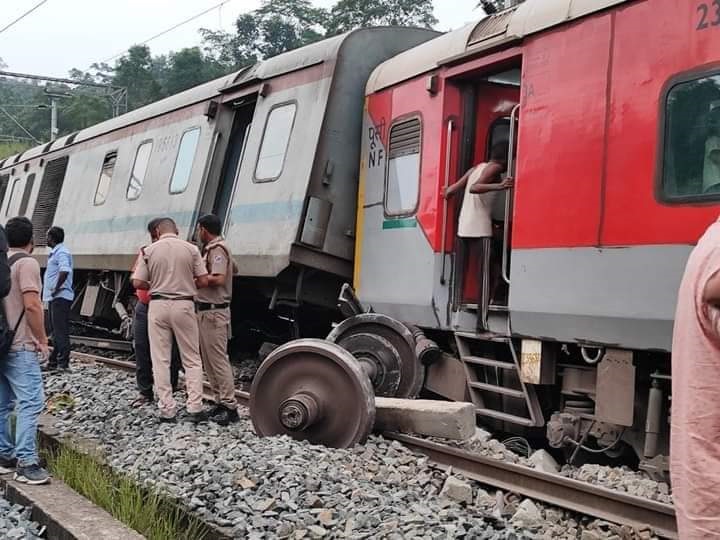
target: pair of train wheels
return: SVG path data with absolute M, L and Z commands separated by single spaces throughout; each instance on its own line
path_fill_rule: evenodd
M 290 342 L 278 348 L 263 362 L 255 376 L 251 389 L 250 410 L 255 431 L 261 436 L 287 435 L 293 438 L 336 448 L 348 448 L 365 441 L 372 430 L 375 417 L 375 396 L 406 398 L 416 398 L 420 391 L 424 380 L 424 369 L 415 352 L 415 340 L 412 333 L 405 325 L 387 316 L 369 313 L 354 316 L 340 323 L 329 335 L 326 340 L 302 339 Z

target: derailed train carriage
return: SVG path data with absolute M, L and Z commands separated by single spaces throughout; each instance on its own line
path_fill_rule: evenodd
M 479 420 L 503 431 L 545 436 L 550 445 L 573 453 L 578 447 L 613 458 L 631 455 L 647 471 L 661 476 L 667 469 L 670 404 L 670 351 L 676 295 L 688 254 L 706 227 L 718 217 L 720 169 L 708 154 L 720 146 L 720 21 L 710 2 L 670 0 L 528 0 L 522 4 L 415 47 L 381 64 L 371 76 L 367 88 L 359 194 L 354 282 L 359 300 L 346 293 L 343 303 L 347 317 L 328 337 L 341 348 L 300 341 L 286 346 L 267 360 L 283 366 L 310 357 L 343 364 L 343 348 L 353 353 L 381 395 L 424 394 L 474 402 Z M 516 186 L 493 211 L 498 225 L 494 243 L 505 286 L 482 303 L 477 292 L 491 278 L 489 268 L 477 269 L 477 254 L 465 254 L 455 240 L 457 205 L 443 200 L 442 191 L 474 164 L 485 160 L 495 142 L 510 142 L 509 164 Z M 263 399 L 263 407 L 272 409 L 259 428 L 310 437 L 324 420 L 300 387 L 279 391 L 275 404 Z M 282 377 L 263 364 L 259 373 L 278 386 Z M 366 431 L 368 422 L 347 423 L 350 430 Z M 277 412 L 291 416 L 284 422 L 271 419 Z
M 233 325 L 243 344 L 253 332 L 276 341 L 327 334 L 341 284 L 352 277 L 357 295 L 343 287 L 339 306 L 345 317 L 322 342 L 302 340 L 283 345 L 262 364 L 254 383 L 254 420 L 259 433 L 280 433 L 343 445 L 362 440 L 372 426 L 372 394 L 411 397 L 421 394 L 475 403 L 479 419 L 506 431 L 545 435 L 551 445 L 574 450 L 580 446 L 613 457 L 633 452 L 647 471 L 663 473 L 668 452 L 670 345 L 676 293 L 688 253 L 707 225 L 718 217 L 720 171 L 708 155 L 720 137 L 720 31 L 710 2 L 672 0 L 530 0 L 439 38 L 426 30 L 364 30 L 304 48 L 1 162 L 2 216 L 32 215 L 39 241 L 52 222 L 65 226 L 83 278 L 75 313 L 87 323 L 119 326 L 128 309 L 127 270 L 145 237 L 144 224 L 159 212 L 174 215 L 188 236 L 199 213 L 211 210 L 226 218 L 226 232 L 241 271 L 233 302 Z M 457 206 L 442 199 L 443 189 L 473 164 L 484 160 L 495 141 L 509 141 L 511 169 L 517 186 L 493 212 L 499 226 L 495 241 L 505 287 L 484 303 L 475 300 L 491 274 L 455 244 Z
M 212 211 L 224 219 L 225 233 L 242 273 L 235 282 L 233 326 L 237 344 L 253 347 L 268 335 L 277 341 L 305 335 L 326 335 L 340 285 L 352 276 L 356 196 L 364 87 L 372 68 L 392 55 L 438 35 L 434 31 L 406 28 L 363 29 L 292 51 L 7 159 L 0 162 L 0 214 L 2 222 L 18 214 L 33 219 L 37 255 L 46 258 L 46 232 L 53 223 L 63 227 L 75 261 L 77 298 L 73 308 L 74 324 L 129 335 L 133 300 L 128 276 L 140 246 L 148 242 L 146 225 L 154 216 L 165 215 L 175 218 L 184 237 L 191 238 L 196 220 L 201 214 Z

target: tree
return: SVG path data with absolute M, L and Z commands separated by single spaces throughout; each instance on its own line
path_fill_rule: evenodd
M 149 47 L 142 45 L 137 45 L 130 48 L 127 54 L 119 59 L 114 69 L 113 84 L 126 87 L 128 91 L 128 109 L 131 110 L 158 100 L 162 97 L 162 89 L 153 75 L 153 61 Z
M 170 54 L 163 72 L 158 69 L 160 75 L 164 75 L 161 85 L 164 95 L 171 95 L 214 79 L 224 74 L 222 69 L 212 58 L 207 58 L 198 47 L 183 49 L 179 52 Z M 158 68 L 161 66 L 158 61 Z
M 341 0 L 331 9 L 327 25 L 327 34 L 333 35 L 349 31 L 356 28 L 376 26 L 418 26 L 431 29 L 438 22 L 433 13 L 432 0 Z
M 212 57 L 216 63 L 230 70 L 239 68 L 322 39 L 325 37 L 328 14 L 325 10 L 313 7 L 309 0 L 264 0 L 262 6 L 256 11 L 240 15 L 236 21 L 234 34 L 201 29 L 206 54 Z

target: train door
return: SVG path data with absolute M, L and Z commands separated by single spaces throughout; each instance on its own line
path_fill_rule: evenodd
M 488 330 L 488 315 L 493 312 L 508 313 L 509 276 L 512 205 L 512 190 L 490 192 L 481 196 L 490 208 L 491 227 L 492 235 L 488 238 L 457 238 L 455 247 L 456 253 L 456 273 L 454 297 L 454 304 L 461 309 L 478 312 L 478 329 Z M 512 175 L 520 93 L 520 69 L 512 69 L 472 81 L 464 99 L 467 148 L 464 153 L 464 169 L 489 161 L 494 150 L 503 147 L 509 168 L 504 176 Z
M 247 142 L 247 137 L 251 127 L 255 108 L 255 101 L 236 106 L 234 117 L 222 170 L 212 206 L 212 213 L 220 217 L 225 225 L 227 224 L 231 200 Z

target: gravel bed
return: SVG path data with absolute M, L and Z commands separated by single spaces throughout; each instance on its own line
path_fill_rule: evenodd
M 52 375 L 46 382 L 47 395 L 62 393 L 72 395 L 74 404 L 70 410 L 54 412 L 60 419 L 56 427 L 65 434 L 75 434 L 100 444 L 111 467 L 133 476 L 145 484 L 157 486 L 178 499 L 208 522 L 230 529 L 235 538 L 391 538 L 544 539 L 617 540 L 654 538 L 649 531 L 622 527 L 576 515 L 506 493 L 486 491 L 475 483 L 429 465 L 427 459 L 415 455 L 398 443 L 373 436 L 367 444 L 348 450 L 332 450 L 284 438 L 257 438 L 246 413 L 237 424 L 225 428 L 210 424 L 158 424 L 155 407 L 130 408 L 130 404 L 137 394 L 130 374 L 108 368 L 90 366 Z M 488 455 L 517 462 L 523 460 L 480 429 L 472 441 L 461 446 L 473 450 L 484 448 Z
M 443 440 L 435 441 L 454 446 L 488 457 L 535 468 L 548 472 L 555 472 L 563 476 L 598 485 L 633 495 L 667 504 L 672 504 L 672 497 L 668 483 L 654 481 L 641 472 L 634 471 L 627 467 L 613 467 L 594 464 L 586 464 L 579 467 L 567 465 L 560 467 L 548 453 L 542 450 L 532 454 L 530 458 L 526 458 L 508 449 L 502 442 L 492 438 L 491 434 L 482 429 L 478 428 L 474 437 L 468 441 L 462 442 Z
M 18 504 L 13 504 L 3 498 L 0 498 L 0 538 L 12 540 L 32 540 L 41 539 L 45 528 L 30 519 L 31 509 Z
M 129 406 L 136 395 L 131 375 L 104 367 L 74 367 L 71 372 L 54 374 L 45 382 L 48 396 L 59 393 L 72 395 L 74 403 L 71 409 L 55 413 L 60 419 L 56 426 L 64 434 L 76 434 L 99 443 L 112 467 L 132 475 L 142 482 L 158 486 L 184 502 L 205 520 L 231 529 L 235 537 L 260 538 L 508 538 L 531 538 L 535 535 L 475 504 L 472 494 L 469 501 L 462 502 L 439 496 L 449 474 L 430 467 L 426 459 L 415 456 L 400 444 L 374 437 L 368 444 L 349 450 L 332 450 L 284 438 L 257 438 L 247 417 L 226 429 L 210 424 L 194 425 L 182 422 L 175 425 L 158 424 L 153 406 L 134 409 Z

